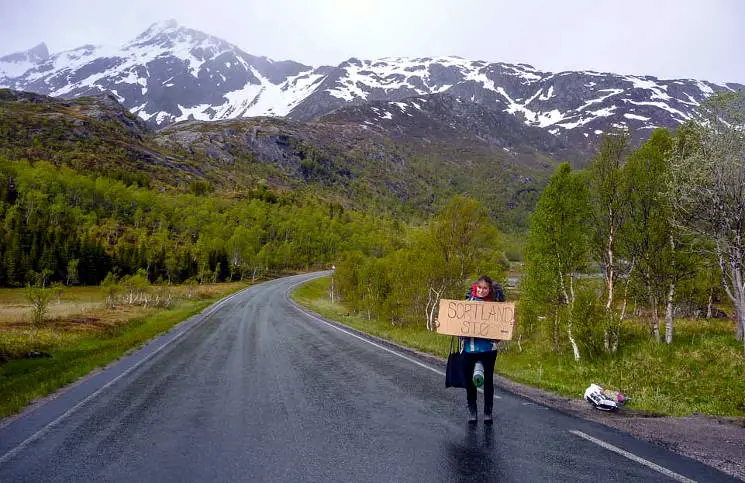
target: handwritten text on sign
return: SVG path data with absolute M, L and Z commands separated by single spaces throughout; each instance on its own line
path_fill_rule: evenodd
M 437 332 L 442 334 L 493 339 L 507 340 L 512 338 L 512 333 L 515 321 L 515 304 L 511 302 L 485 302 L 442 299 L 440 302 Z

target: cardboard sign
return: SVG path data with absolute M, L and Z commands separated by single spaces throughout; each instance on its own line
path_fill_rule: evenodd
M 438 321 L 436 331 L 442 334 L 490 339 L 505 340 L 511 339 L 515 320 L 515 304 L 511 302 L 488 302 L 442 299 L 440 303 Z

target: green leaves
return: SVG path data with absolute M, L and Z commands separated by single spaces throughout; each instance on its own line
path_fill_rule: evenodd
M 738 317 L 738 339 L 745 341 L 745 249 L 745 94 L 741 93 L 721 93 L 713 96 L 700 107 L 704 122 L 691 122 L 675 140 L 671 155 L 670 180 L 668 184 L 668 195 L 672 203 L 677 225 L 685 231 L 708 241 L 711 245 L 719 266 L 724 289 L 737 311 Z
M 368 249 L 345 254 L 337 264 L 337 287 L 346 305 L 370 317 L 375 316 L 383 317 L 398 325 L 417 324 L 431 326 L 432 306 L 441 298 L 462 298 L 469 277 L 488 273 L 497 280 L 501 277 L 503 268 L 499 265 L 504 256 L 498 250 L 499 236 L 496 228 L 489 219 L 480 203 L 472 198 L 457 196 L 450 200 L 446 207 L 424 226 L 411 226 L 402 230 L 396 224 L 387 230 L 378 231 L 368 243 Z
M 311 194 L 296 193 L 266 196 L 267 186 L 246 190 L 248 197 L 217 194 L 211 196 L 177 193 L 139 187 L 100 176 L 87 176 L 68 168 L 57 168 L 47 163 L 11 162 L 0 158 L 0 186 L 4 183 L 0 229 L 0 285 L 25 285 L 27 271 L 51 270 L 51 279 L 69 283 L 98 284 L 113 267 L 117 267 L 123 277 L 144 269 L 150 281 L 161 279 L 177 282 L 196 276 L 201 280 L 255 278 L 269 270 L 306 269 L 331 263 L 340 251 L 357 248 L 380 252 L 398 244 L 398 230 L 390 220 L 346 209 L 338 203 L 320 201 Z M 254 192 L 264 192 L 260 197 L 252 197 Z M 384 230 L 390 236 L 376 236 Z

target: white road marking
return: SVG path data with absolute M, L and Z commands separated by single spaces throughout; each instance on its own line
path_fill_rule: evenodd
M 185 329 L 172 339 L 168 341 L 154 351 L 121 374 L 110 381 L 61 415 L 15 447 L 0 457 L 0 466 L 21 451 L 27 446 L 38 439 L 61 422 L 103 391 L 139 367 L 169 345 L 179 339 L 192 328 L 205 320 L 225 303 L 248 289 L 244 289 L 226 298 L 209 308 L 200 321 L 196 322 L 189 327 Z
M 444 372 L 427 365 L 393 350 L 350 332 L 331 323 L 304 310 L 295 302 L 290 299 L 286 296 L 287 300 L 299 311 L 305 315 L 332 328 L 376 347 L 399 357 L 431 371 L 442 376 L 446 376 Z M 494 399 L 501 399 L 500 395 L 494 395 Z M 478 387 L 478 391 L 483 393 L 483 389 Z M 293 285 L 290 290 L 295 287 Z
M 688 478 L 638 456 L 598 439 L 577 430 L 569 430 L 569 432 L 575 435 L 623 456 L 642 465 L 646 466 L 677 481 L 687 483 L 696 483 L 696 481 Z

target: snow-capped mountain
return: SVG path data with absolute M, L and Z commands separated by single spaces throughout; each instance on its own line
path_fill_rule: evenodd
M 111 92 L 124 106 L 143 119 L 160 126 L 187 119 L 214 120 L 270 115 L 300 120 L 314 119 L 344 107 L 362 105 L 375 101 L 397 102 L 408 98 L 442 93 L 465 102 L 478 104 L 487 110 L 509 114 L 526 126 L 543 129 L 552 135 L 576 143 L 589 143 L 604 131 L 627 126 L 640 138 L 657 126 L 674 127 L 694 115 L 696 107 L 714 91 L 743 89 L 739 84 L 717 85 L 709 82 L 686 79 L 662 80 L 648 76 L 623 75 L 588 71 L 552 73 L 541 71 L 525 64 L 488 63 L 453 57 L 429 58 L 386 58 L 374 60 L 350 59 L 335 67 L 312 67 L 291 61 L 278 62 L 251 55 L 223 40 L 167 21 L 155 24 L 132 41 L 116 48 L 87 46 L 49 56 L 43 43 L 29 51 L 0 58 L 0 86 L 64 97 L 72 97 L 105 91 Z M 380 114 L 380 122 L 386 122 L 386 114 Z
M 74 97 L 107 91 L 112 93 L 122 104 L 145 120 L 161 125 L 193 117 L 206 120 L 258 115 L 285 115 L 294 104 L 305 97 L 309 88 L 321 75 L 310 76 L 311 68 L 292 61 L 276 62 L 266 58 L 253 56 L 222 40 L 198 31 L 178 26 L 173 20 L 154 24 L 135 39 L 118 48 L 88 45 L 44 58 L 20 74 L 13 75 L 10 69 L 0 70 L 0 86 L 40 93 L 56 97 Z
M 639 137 L 646 137 L 643 131 L 659 127 L 674 127 L 695 115 L 696 107 L 714 91 L 743 89 L 741 84 L 718 85 L 700 80 L 660 80 L 654 77 L 612 74 L 588 71 L 552 73 L 540 71 L 526 64 L 487 63 L 454 57 L 440 58 L 390 58 L 373 61 L 350 60 L 342 64 L 310 95 L 289 113 L 292 118 L 311 118 L 347 105 L 378 100 L 399 101 L 415 95 L 442 93 L 464 100 L 477 103 L 489 109 L 512 114 L 526 125 L 545 129 L 550 133 L 576 142 L 595 137 L 612 129 L 627 127 Z
M 49 56 L 48 48 L 45 43 L 42 43 L 26 51 L 12 54 L 0 57 L 0 81 L 5 78 L 11 78 L 19 76 L 28 70 L 45 61 Z
M 371 101 L 365 104 L 338 109 L 320 118 L 323 122 L 359 125 L 364 129 L 395 139 L 421 140 L 427 142 L 446 142 L 454 145 L 460 140 L 467 139 L 477 141 L 511 152 L 515 148 L 524 148 L 552 154 L 562 151 L 565 147 L 561 139 L 538 127 L 529 126 L 511 114 L 499 110 L 489 109 L 478 103 L 442 93 L 423 96 L 412 96 L 399 101 Z

